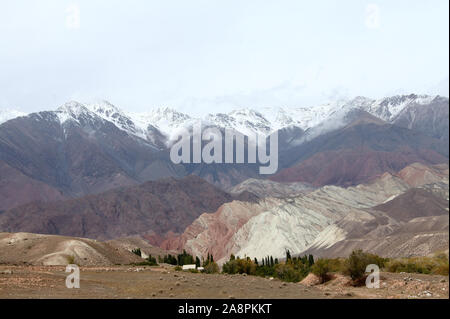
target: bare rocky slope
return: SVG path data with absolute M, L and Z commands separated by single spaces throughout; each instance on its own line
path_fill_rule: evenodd
M 25 203 L 25 202 L 40 201 L 55 201 L 65 199 L 65 197 L 61 191 L 41 181 L 31 178 L 23 173 L 0 160 L 0 211 L 15 207 Z
M 73 237 L 24 233 L 0 233 L 0 264 L 14 264 L 21 265 L 25 264 L 36 265 L 65 265 L 74 263 L 83 266 L 87 265 L 92 266 L 108 266 L 118 264 L 128 264 L 143 261 L 141 258 L 126 249 L 118 249 L 110 244 L 90 239 Z
M 362 111 L 356 111 L 350 113 L 344 127 L 319 136 L 313 139 L 280 151 L 280 171 L 270 179 L 280 182 L 304 182 L 319 186 L 329 185 L 350 186 L 365 183 L 387 172 L 393 174 L 411 164 L 419 162 L 428 165 L 448 163 L 448 142 L 405 128 L 383 122 Z
M 269 197 L 276 197 L 280 198 L 293 196 L 310 192 L 315 189 L 312 185 L 305 183 L 298 182 L 296 183 L 282 183 L 274 182 L 270 180 L 258 179 L 249 179 L 231 188 L 229 191 L 232 194 L 240 194 L 244 192 L 248 192 L 252 193 L 256 195 L 260 198 Z
M 48 203 L 38 202 L 17 207 L 0 214 L 0 230 L 10 232 L 26 231 L 26 232 L 62 235 L 102 239 L 110 239 L 137 234 L 146 234 L 148 240 L 155 244 L 159 242 L 168 233 L 181 233 L 202 213 L 215 211 L 223 204 L 231 201 L 235 198 L 252 201 L 256 200 L 256 196 L 246 193 L 235 197 L 213 186 L 194 174 L 181 179 L 169 178 L 153 182 L 149 182 L 136 186 L 121 188 L 94 195 L 90 195 L 80 198 Z
M 225 261 L 231 254 L 261 258 L 267 255 L 282 257 L 286 248 L 295 253 L 311 252 L 317 255 L 348 255 L 354 247 L 361 247 L 385 255 L 394 256 L 422 254 L 442 249 L 448 242 L 448 190 L 448 166 L 427 167 L 421 164 L 414 164 L 393 175 L 387 172 L 370 183 L 346 188 L 334 186 L 325 186 L 314 191 L 283 198 L 267 197 L 256 203 L 243 203 L 236 201 L 222 205 L 215 213 L 204 213 L 188 227 L 182 235 L 162 242 L 163 249 L 185 249 L 197 255 L 205 255 L 211 252 L 219 262 Z M 427 235 L 416 237 L 420 232 L 427 232 Z M 423 228 L 416 228 L 423 219 Z M 439 183 L 429 184 L 429 181 L 439 181 Z M 407 209 L 416 206 L 416 211 Z M 405 246 L 414 248 L 406 251 Z

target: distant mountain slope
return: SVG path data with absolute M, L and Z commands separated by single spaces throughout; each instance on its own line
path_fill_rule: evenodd
M 101 192 L 116 187 L 138 184 L 143 181 L 156 179 L 162 177 L 185 175 L 183 167 L 172 163 L 168 157 L 167 152 L 161 152 L 158 147 L 143 139 L 128 134 L 110 122 L 90 111 L 82 105 L 75 103 L 69 103 L 53 112 L 42 112 L 14 119 L 0 125 L 0 160 L 24 175 L 32 179 L 43 183 L 62 192 L 64 196 L 70 197 Z M 5 173 L 0 172 L 0 177 Z M 22 201 L 26 202 L 27 196 Z
M 57 189 L 37 180 L 31 178 L 23 174 L 16 169 L 1 161 L 0 162 L 0 212 L 7 209 L 21 205 L 25 202 L 36 201 L 55 201 L 65 199 L 64 195 Z
M 378 236 L 368 236 L 346 239 L 344 235 L 339 241 L 333 242 L 327 246 L 313 246 L 299 254 L 312 254 L 318 257 L 326 256 L 328 258 L 343 257 L 347 256 L 354 250 L 359 249 L 386 257 L 395 258 L 401 257 L 424 256 L 428 256 L 439 252 L 448 251 L 449 243 L 449 221 L 448 216 L 436 216 L 415 218 L 392 230 L 382 233 Z M 360 227 L 362 226 L 354 223 L 353 227 Z
M 416 186 L 397 196 L 393 196 L 383 203 L 373 207 L 367 211 L 369 218 L 358 216 L 351 218 L 344 218 L 321 232 L 304 253 L 312 253 L 317 255 L 334 257 L 341 256 L 347 256 L 353 249 L 361 249 L 389 257 L 429 255 L 434 252 L 447 250 L 449 242 L 449 207 L 448 170 L 446 176 L 441 174 L 444 170 L 440 171 L 434 168 L 425 169 L 422 165 L 414 164 L 401 171 L 396 175 L 405 177 L 408 182 L 411 176 L 404 175 L 405 171 L 416 171 L 419 167 L 428 172 L 428 174 L 414 180 Z M 429 181 L 431 176 L 435 179 L 441 178 L 440 182 L 429 184 L 420 184 Z M 332 235 L 339 233 L 339 237 Z
M 123 186 L 135 185 L 147 181 L 167 177 L 179 177 L 194 174 L 223 189 L 228 189 L 250 178 L 268 178 L 259 174 L 259 164 L 173 164 L 169 157 L 169 147 L 180 128 L 190 127 L 199 119 L 204 126 L 222 129 L 230 128 L 245 134 L 256 132 L 265 135 L 277 131 L 279 136 L 279 171 L 272 179 L 279 182 L 305 182 L 320 186 L 328 184 L 353 185 L 367 181 L 387 171 L 393 173 L 413 162 L 420 162 L 427 165 L 448 162 L 448 98 L 436 96 L 423 96 L 411 94 L 374 100 L 362 97 L 310 107 L 284 108 L 239 109 L 226 113 L 210 114 L 197 118 L 169 108 L 159 108 L 146 113 L 128 113 L 106 101 L 84 104 L 72 101 L 63 105 L 56 110 L 34 113 L 19 118 L 14 112 L 12 119 L 0 125 L 0 161 L 8 166 L 8 172 L 0 170 L 0 183 L 8 175 L 13 187 L 0 189 L 0 197 L 9 197 L 13 194 L 23 194 L 0 204 L 0 210 L 32 201 L 37 199 L 51 201 L 59 197 L 51 194 L 50 189 L 70 198 L 97 193 Z M 19 190 L 24 179 L 32 181 L 30 185 L 42 185 L 42 190 L 29 186 Z M 18 176 L 10 176 L 13 170 Z
M 438 96 L 431 100 L 431 102 L 425 107 L 424 105 L 416 103 L 412 103 L 403 109 L 394 117 L 392 122 L 396 125 L 419 131 L 434 137 L 449 142 L 449 102 L 448 98 Z
M 389 216 L 399 221 L 407 221 L 419 217 L 423 217 L 447 215 L 449 214 L 449 203 L 448 198 L 439 197 L 425 189 L 419 188 L 413 188 L 386 203 L 373 207 L 374 210 L 385 212 Z
M 216 188 L 200 178 L 192 175 L 179 180 L 172 178 L 164 179 L 154 182 L 147 182 L 138 186 L 120 188 L 96 195 L 91 195 L 69 200 L 49 203 L 32 203 L 12 209 L 0 214 L 0 230 L 10 232 L 23 231 L 37 233 L 53 234 L 101 239 L 109 239 L 137 234 L 149 234 L 148 238 L 155 243 L 168 233 L 180 233 L 200 215 L 205 212 L 212 212 L 225 203 L 233 200 L 232 196 L 227 193 Z M 244 193 L 243 197 L 236 197 L 249 199 Z
M 358 247 L 354 243 L 357 239 L 362 246 L 367 241 L 373 243 L 384 241 L 391 236 L 395 236 L 402 229 L 407 229 L 404 223 L 420 217 L 429 218 L 437 218 L 448 213 L 448 170 L 442 165 L 437 168 L 428 168 L 416 163 L 395 174 L 386 173 L 369 183 L 346 188 L 334 186 L 325 186 L 312 191 L 278 198 L 267 197 L 256 203 L 244 203 L 236 201 L 222 205 L 216 212 L 202 214 L 180 235 L 168 239 L 160 245 L 165 249 L 185 249 L 197 255 L 203 255 L 210 252 L 222 263 L 232 253 L 237 256 L 263 257 L 269 255 L 282 257 L 287 248 L 293 253 L 308 252 L 324 255 L 334 255 L 330 247 L 344 241 L 352 242 L 345 249 L 346 256 L 350 247 Z M 418 190 L 410 186 L 411 179 L 405 172 L 420 167 L 429 173 L 419 174 L 414 178 L 414 185 L 427 192 L 425 196 L 409 196 Z M 437 242 L 421 239 L 420 244 L 429 245 L 426 251 L 441 247 Z M 435 232 L 437 226 L 434 222 L 427 223 L 422 230 Z M 377 210 L 378 207 L 389 207 L 398 202 L 400 207 L 395 206 L 391 215 L 390 211 Z M 249 180 L 250 185 L 259 183 L 263 188 L 267 181 Z M 403 235 L 397 240 L 400 245 L 402 237 L 409 242 L 415 236 Z M 423 185 L 430 180 L 439 180 L 443 182 Z M 401 256 L 401 250 L 392 250 L 388 252 Z M 439 231 L 445 231 L 448 222 Z M 403 212 L 407 212 L 407 219 L 403 218 Z M 416 224 L 414 232 L 420 231 Z M 408 214 L 408 208 L 415 205 Z M 425 210 L 430 205 L 430 211 Z M 396 215 L 396 210 L 402 213 Z
M 431 184 L 441 182 L 443 181 L 448 183 L 449 171 L 449 164 L 440 164 L 431 166 L 427 166 L 419 163 L 414 163 L 404 168 L 397 175 L 413 187 L 417 187 L 421 185 Z
M 268 255 L 282 257 L 286 248 L 293 252 L 300 252 L 307 248 L 324 229 L 350 214 L 365 214 L 364 209 L 380 204 L 392 197 L 400 194 L 408 189 L 408 185 L 398 177 L 387 174 L 369 184 L 346 189 L 334 186 L 326 186 L 307 193 L 281 198 L 266 198 L 256 203 L 243 203 L 236 201 L 222 205 L 216 212 L 202 214 L 187 228 L 182 235 L 165 241 L 161 246 L 165 249 L 185 249 L 197 255 L 203 255 L 209 252 L 215 256 L 216 260 L 223 261 L 232 253 L 241 257 L 245 255 L 258 258 Z
M 386 172 L 394 173 L 408 165 L 417 162 L 428 164 L 435 164 L 448 162 L 448 148 L 446 142 L 415 131 L 393 125 L 380 122 L 363 111 L 351 114 L 349 124 L 342 128 L 319 136 L 311 140 L 283 150 L 280 154 L 281 170 L 270 179 L 280 182 L 306 182 L 318 186 L 331 184 L 346 186 L 366 182 Z
M 305 183 L 278 183 L 270 180 L 258 179 L 249 179 L 233 187 L 229 191 L 233 194 L 239 194 L 245 191 L 252 193 L 256 195 L 261 198 L 266 197 L 278 197 L 282 198 L 292 196 L 310 192 L 314 190 L 314 188 L 312 185 Z

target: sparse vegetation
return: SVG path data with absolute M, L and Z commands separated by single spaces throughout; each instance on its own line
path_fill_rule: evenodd
M 239 257 L 235 258 L 234 255 L 228 262 L 223 265 L 223 271 L 224 273 L 233 274 L 240 274 L 255 275 L 256 271 L 256 265 L 250 258 L 240 259 Z
M 291 263 L 287 263 L 283 264 L 280 264 L 276 265 L 275 270 L 275 277 L 283 281 L 290 282 L 298 282 L 302 280 L 303 278 L 303 274 L 295 268 L 293 264 Z
M 311 272 L 319 278 L 321 284 L 328 280 L 328 274 L 330 270 L 330 268 L 329 263 L 330 263 L 329 259 L 318 259 L 311 268 Z
M 447 254 L 438 254 L 433 257 L 415 257 L 398 259 L 392 260 L 386 263 L 386 270 L 390 272 L 400 272 L 413 273 L 430 274 L 445 275 L 449 275 L 449 260 Z
M 67 262 L 69 265 L 74 264 L 75 264 L 75 257 L 71 255 L 70 255 L 65 258 L 67 258 Z
M 343 273 L 350 276 L 356 286 L 357 285 L 361 284 L 366 277 L 366 267 L 371 264 L 377 265 L 380 269 L 383 268 L 388 259 L 372 254 L 364 252 L 361 250 L 354 250 L 350 255 L 345 262 L 344 267 Z
M 288 249 L 284 262 L 279 262 L 278 258 L 273 258 L 273 256 L 267 256 L 261 259 L 247 257 L 243 258 L 237 257 L 231 254 L 229 260 L 222 267 L 222 273 L 231 274 L 243 274 L 264 277 L 273 277 L 286 282 L 298 282 L 302 280 L 311 272 L 318 277 L 321 283 L 326 282 L 332 273 L 341 273 L 350 276 L 354 285 L 362 284 L 367 275 L 366 271 L 366 267 L 371 264 L 376 264 L 382 270 L 390 272 L 402 272 L 443 275 L 448 275 L 449 271 L 449 257 L 445 254 L 438 254 L 433 257 L 420 257 L 396 259 L 390 259 L 381 257 L 377 255 L 358 250 L 353 251 L 348 258 L 322 258 L 315 260 L 312 255 L 307 255 L 300 257 L 293 257 Z M 159 257 L 159 261 L 171 264 L 176 265 L 175 270 L 179 272 L 184 264 L 195 264 L 198 268 L 200 264 L 205 268 L 202 272 L 210 274 L 220 272 L 220 268 L 214 260 L 213 255 L 208 253 L 206 258 L 199 259 L 184 251 L 177 256 L 167 255 L 163 257 Z M 199 270 L 188 270 L 197 273 Z M 156 258 L 153 259 L 156 264 Z
M 209 262 L 204 268 L 204 272 L 208 274 L 220 273 L 220 269 L 216 262 Z
M 158 264 L 156 258 L 151 255 L 149 255 L 149 257 L 145 259 L 145 261 L 140 262 L 135 264 L 135 265 L 140 266 L 158 266 Z
M 288 282 L 299 282 L 305 277 L 306 277 L 310 270 L 310 263 L 315 261 L 312 256 L 305 256 L 301 258 L 292 257 L 289 251 L 286 251 L 286 259 L 285 263 L 279 263 L 279 259 L 268 256 L 259 261 L 255 258 L 253 260 L 249 257 L 242 259 L 233 255 L 230 256 L 230 260 L 223 265 L 222 272 L 229 274 L 244 274 L 265 277 L 273 277 Z

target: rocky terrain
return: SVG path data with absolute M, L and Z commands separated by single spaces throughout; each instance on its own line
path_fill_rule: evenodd
M 0 230 L 11 232 L 22 231 L 101 239 L 111 239 L 133 235 L 140 235 L 139 240 L 164 250 L 179 251 L 184 249 L 196 256 L 214 255 L 216 260 L 223 263 L 231 254 L 261 258 L 270 255 L 281 258 L 287 248 L 294 254 L 310 253 L 320 256 L 347 256 L 353 249 L 360 248 L 385 256 L 397 257 L 404 256 L 426 255 L 443 250 L 448 246 L 448 164 L 431 166 L 415 163 L 393 174 L 386 173 L 368 183 L 350 187 L 324 186 L 316 189 L 305 183 L 279 183 L 272 181 L 251 179 L 231 189 L 231 194 L 214 187 L 195 175 L 178 180 L 172 178 L 109 191 L 101 194 L 50 203 L 35 203 L 17 207 L 0 214 Z
M 293 196 L 310 192 L 315 189 L 312 185 L 305 183 L 298 182 L 296 183 L 282 183 L 274 182 L 270 180 L 258 179 L 249 179 L 231 188 L 229 191 L 232 194 L 240 194 L 244 192 L 248 192 L 256 195 L 260 198 L 269 197 L 277 197 L 281 198 Z
M 138 234 L 146 234 L 146 238 L 156 245 L 168 233 L 181 233 L 200 215 L 205 212 L 212 212 L 218 209 L 221 205 L 234 199 L 251 200 L 256 200 L 256 196 L 243 194 L 235 197 L 211 185 L 195 175 L 191 175 L 179 180 L 172 178 L 142 184 L 138 186 L 120 188 L 96 195 L 91 195 L 76 199 L 46 203 L 38 202 L 17 207 L 0 214 L 0 230 L 11 232 L 22 231 L 49 234 L 54 234 L 101 239 L 109 239 Z
M 332 186 L 325 186 L 315 190 L 283 198 L 267 197 L 256 203 L 243 203 L 236 201 L 222 205 L 216 212 L 203 214 L 189 226 L 181 236 L 169 239 L 161 244 L 164 249 L 185 249 L 196 255 L 205 255 L 210 252 L 222 263 L 232 254 L 239 256 L 248 256 L 260 258 L 269 255 L 282 257 L 286 248 L 295 253 L 312 253 L 316 255 L 337 256 L 347 256 L 353 249 L 361 248 L 383 255 L 396 257 L 429 254 L 435 251 L 444 250 L 448 243 L 448 166 L 441 165 L 430 167 L 419 164 L 413 164 L 394 174 L 386 173 L 369 183 L 347 188 Z M 250 186 L 258 181 L 251 180 Z
M 385 172 L 394 173 L 402 169 L 406 166 L 417 162 L 429 165 L 444 163 L 448 162 L 448 149 L 445 142 L 422 134 L 415 131 L 403 128 L 377 120 L 364 112 L 355 112 L 349 119 L 349 124 L 344 127 L 329 133 L 321 135 L 311 140 L 289 148 L 280 152 L 281 170 L 270 179 L 280 182 L 307 182 L 315 186 L 332 185 L 349 186 L 367 182 Z

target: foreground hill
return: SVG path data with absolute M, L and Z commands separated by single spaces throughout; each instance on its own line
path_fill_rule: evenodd
M 87 265 L 92 266 L 108 266 L 118 264 L 128 264 L 141 261 L 143 259 L 125 249 L 118 249 L 110 244 L 90 239 L 82 238 L 26 233 L 0 233 L 0 264 L 16 264 L 20 265 L 24 264 L 41 265 L 64 265 L 76 263 L 81 266 Z

